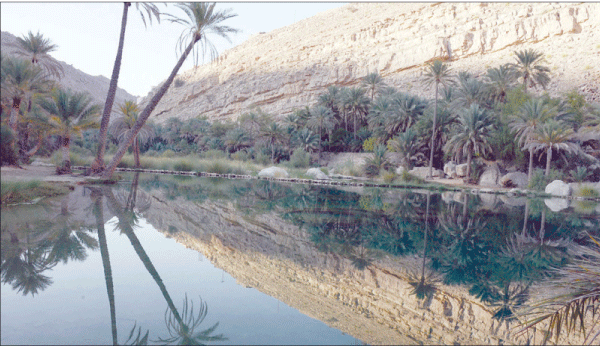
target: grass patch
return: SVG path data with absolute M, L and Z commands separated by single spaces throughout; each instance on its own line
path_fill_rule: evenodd
M 67 185 L 56 184 L 52 184 L 45 182 L 38 181 L 20 182 L 7 182 L 1 181 L 1 204 L 4 205 L 9 204 L 24 203 L 34 201 L 37 199 L 56 196 L 68 193 L 72 188 Z
M 576 196 L 580 197 L 591 198 L 598 198 L 600 195 L 597 190 L 589 186 L 583 186 L 576 192 Z

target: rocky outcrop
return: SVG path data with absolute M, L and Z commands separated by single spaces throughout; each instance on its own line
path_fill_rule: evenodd
M 64 88 L 79 92 L 86 92 L 91 96 L 95 103 L 104 105 L 109 87 L 110 80 L 103 76 L 92 76 L 87 74 L 64 62 L 58 61 L 63 69 L 65 74 L 59 81 L 60 85 Z M 2 30 L 1 35 L 1 48 L 3 54 L 10 55 L 17 49 L 10 45 L 16 43 L 16 36 Z M 116 106 L 127 100 L 134 100 L 138 99 L 121 88 L 117 88 L 113 110 L 113 114 L 117 108 Z
M 169 90 L 153 113 L 154 121 L 163 122 L 170 117 L 189 119 L 200 115 L 213 119 L 236 118 L 251 107 L 261 107 L 263 111 L 277 116 L 289 113 L 294 109 L 312 105 L 329 85 L 356 86 L 368 72 L 379 71 L 387 84 L 417 95 L 432 98 L 432 89 L 423 83 L 423 65 L 435 57 L 447 60 L 454 71 L 468 70 L 478 77 L 489 68 L 514 61 L 514 51 L 531 48 L 541 51 L 551 71 L 551 82 L 547 90 L 553 96 L 575 88 L 584 93 L 588 100 L 600 101 L 600 20 L 600 4 L 596 3 L 352 3 L 337 9 L 333 9 L 271 32 L 252 36 L 245 42 L 225 52 L 214 62 L 182 73 L 177 77 L 183 84 Z

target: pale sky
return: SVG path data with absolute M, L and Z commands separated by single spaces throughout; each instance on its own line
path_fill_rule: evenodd
M 25 35 L 30 31 L 34 33 L 40 32 L 58 46 L 57 50 L 50 54 L 54 57 L 71 65 L 90 75 L 102 75 L 108 78 L 111 76 L 117 49 L 123 8 L 123 3 L 110 2 L 98 3 L 45 3 L 1 2 L 1 30 L 6 31 L 18 37 Z M 168 77 L 177 60 L 176 43 L 185 26 L 162 20 L 159 25 L 155 21 L 145 29 L 139 13 L 133 4 L 129 9 L 122 63 L 118 86 L 137 96 L 144 96 L 155 86 Z M 316 3 L 249 3 L 222 2 L 217 5 L 217 9 L 231 8 L 238 16 L 227 20 L 225 24 L 241 30 L 241 32 L 231 36 L 232 43 L 216 38 L 211 39 L 220 53 L 245 41 L 252 34 L 271 31 L 332 8 L 343 6 L 342 2 Z M 172 3 L 156 3 L 160 11 L 183 17 L 183 12 Z M 193 60 L 190 55 L 178 73 L 193 68 Z

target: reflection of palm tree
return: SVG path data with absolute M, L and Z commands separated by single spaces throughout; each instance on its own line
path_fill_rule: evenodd
M 436 289 L 435 284 L 436 280 L 430 277 L 426 278 L 425 274 L 426 256 L 427 243 L 428 239 L 429 225 L 428 219 L 430 206 L 430 193 L 428 190 L 427 194 L 426 215 L 425 222 L 424 239 L 422 268 L 421 272 L 420 279 L 417 279 L 415 274 L 410 278 L 409 283 L 413 288 L 411 293 L 416 295 L 419 300 L 426 298 L 431 299 Z

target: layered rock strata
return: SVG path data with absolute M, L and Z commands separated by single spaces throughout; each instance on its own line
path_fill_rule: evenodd
M 383 76 L 387 84 L 417 95 L 432 98 L 432 90 L 422 82 L 424 64 L 434 58 L 446 59 L 454 71 L 466 70 L 480 76 L 489 68 L 516 61 L 514 51 L 532 48 L 544 53 L 546 64 L 551 70 L 550 95 L 558 95 L 576 88 L 591 101 L 600 102 L 600 3 L 355 3 L 324 12 L 289 26 L 251 37 L 245 42 L 225 52 L 215 62 L 184 72 L 178 76 L 179 82 L 171 88 L 154 111 L 152 119 L 161 123 L 170 117 L 187 119 L 202 115 L 212 119 L 234 119 L 254 106 L 277 116 L 315 103 L 319 95 L 330 85 L 356 86 L 367 73 L 377 71 Z

